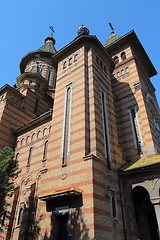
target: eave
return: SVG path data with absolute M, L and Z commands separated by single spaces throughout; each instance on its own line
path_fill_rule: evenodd
M 63 56 L 74 49 L 75 49 L 82 45 L 82 43 L 85 47 L 85 43 L 87 46 L 91 46 L 94 45 L 99 51 L 102 55 L 104 59 L 108 61 L 110 68 L 110 72 L 112 72 L 114 68 L 115 65 L 112 59 L 104 47 L 97 38 L 96 36 L 86 35 L 82 35 L 76 38 L 71 42 L 63 48 L 60 50 L 55 54 L 54 54 L 52 58 L 53 62 L 53 66 L 56 67 L 57 67 L 58 63 L 59 60 L 62 59 Z

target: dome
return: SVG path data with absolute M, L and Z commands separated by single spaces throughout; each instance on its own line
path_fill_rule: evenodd
M 104 47 L 108 47 L 108 46 L 116 41 L 121 37 L 115 34 L 113 34 L 113 36 L 112 34 L 104 44 Z
M 89 35 L 89 29 L 85 26 L 83 25 L 79 27 L 77 32 L 78 36 L 83 35 Z

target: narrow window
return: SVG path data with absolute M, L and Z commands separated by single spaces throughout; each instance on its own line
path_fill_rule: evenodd
M 118 56 L 115 56 L 114 59 L 115 64 L 116 64 L 120 61 L 119 60 Z
M 37 138 L 40 138 L 40 135 L 41 131 L 39 130 L 37 134 Z
M 70 58 L 69 61 L 69 65 L 73 64 L 72 63 L 72 58 Z
M 117 206 L 116 194 L 114 190 L 110 190 L 108 191 L 110 202 L 110 211 L 112 220 L 117 220 L 118 219 L 118 215 Z
M 121 59 L 124 60 L 126 59 L 126 54 L 127 53 L 123 52 L 121 54 Z
M 39 103 L 39 99 L 37 98 L 35 103 L 34 112 L 35 113 L 37 113 L 38 103 Z
M 74 57 L 74 62 L 78 61 L 78 55 L 77 53 Z
M 48 146 L 48 142 L 47 140 L 44 144 L 44 149 L 43 156 L 43 160 L 46 160 L 47 158 L 47 154 Z
M 19 153 L 16 153 L 15 157 L 15 161 L 18 161 L 19 159 Z
M 26 141 L 26 143 L 29 143 L 29 136 L 27 136 Z
M 25 205 L 25 203 L 20 203 L 18 211 L 17 219 L 16 226 L 19 227 L 20 226 L 22 222 L 23 216 Z
M 125 70 L 127 74 L 128 72 L 129 74 L 129 68 L 127 66 Z
M 67 163 L 67 159 L 69 155 L 70 147 L 70 132 L 71 116 L 71 102 L 72 88 L 71 83 L 66 89 L 65 106 L 64 117 L 63 134 L 62 151 L 62 165 L 66 165 Z
M 43 136 L 45 136 L 47 132 L 47 128 L 44 128 L 43 132 Z
M 21 145 L 24 145 L 24 137 L 21 141 Z
M 31 141 L 34 141 L 35 137 L 35 133 L 33 133 L 31 139 Z
M 51 75 L 51 70 L 49 69 L 48 71 L 47 80 L 49 83 Z
M 110 160 L 111 162 L 110 147 L 109 132 L 108 123 L 107 108 L 106 98 L 106 94 L 104 90 L 102 88 L 101 92 L 101 96 L 102 112 L 102 117 L 103 127 L 104 143 L 104 150 L 105 156 L 109 162 Z
M 67 62 L 66 60 L 63 64 L 63 68 L 64 70 L 67 66 Z
M 33 147 L 32 146 L 29 150 L 28 161 L 27 162 L 27 166 L 29 166 L 31 161 L 32 153 L 33 151 Z
M 134 147 L 137 148 L 138 152 L 138 153 L 142 153 L 142 139 L 139 123 L 137 112 L 137 109 L 135 105 L 134 107 L 133 107 L 129 109 L 129 113 L 131 125 L 133 137 L 134 143 Z

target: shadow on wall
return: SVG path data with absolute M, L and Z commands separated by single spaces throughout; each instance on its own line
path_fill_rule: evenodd
M 74 212 L 68 215 L 67 213 L 63 215 L 56 215 L 55 212 L 52 212 L 51 219 L 51 231 L 49 235 L 46 231 L 44 237 L 40 238 L 38 233 L 40 230 L 39 224 L 37 224 L 37 230 L 38 230 L 36 238 L 33 239 L 36 240 L 40 239 L 47 240 L 91 240 L 95 240 L 90 238 L 89 237 L 89 229 L 87 229 L 86 225 L 83 218 L 81 210 L 78 207 Z
M 56 215 L 55 211 L 52 212 L 51 217 L 51 230 L 49 231 L 48 232 L 46 228 L 45 234 L 41 232 L 41 227 L 45 221 L 44 215 L 42 213 L 36 221 L 35 218 L 35 212 L 36 202 L 32 201 L 29 206 L 24 208 L 22 219 L 19 236 L 18 240 L 51 240 L 94 240 L 94 238 L 91 239 L 89 236 L 89 230 L 86 226 L 81 210 L 78 207 L 73 213 L 69 214 L 67 213 L 60 215 Z

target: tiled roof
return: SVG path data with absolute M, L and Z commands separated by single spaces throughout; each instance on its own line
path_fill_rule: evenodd
M 138 160 L 137 160 L 134 162 L 126 164 L 122 169 L 122 170 L 126 172 L 127 171 L 133 170 L 146 167 L 151 166 L 157 164 L 159 164 L 160 162 L 160 155 L 156 155 L 156 156 L 146 158 L 142 158 Z
M 56 50 L 52 41 L 46 41 L 44 45 L 38 49 L 38 51 L 42 51 L 47 52 L 54 54 L 56 53 Z

